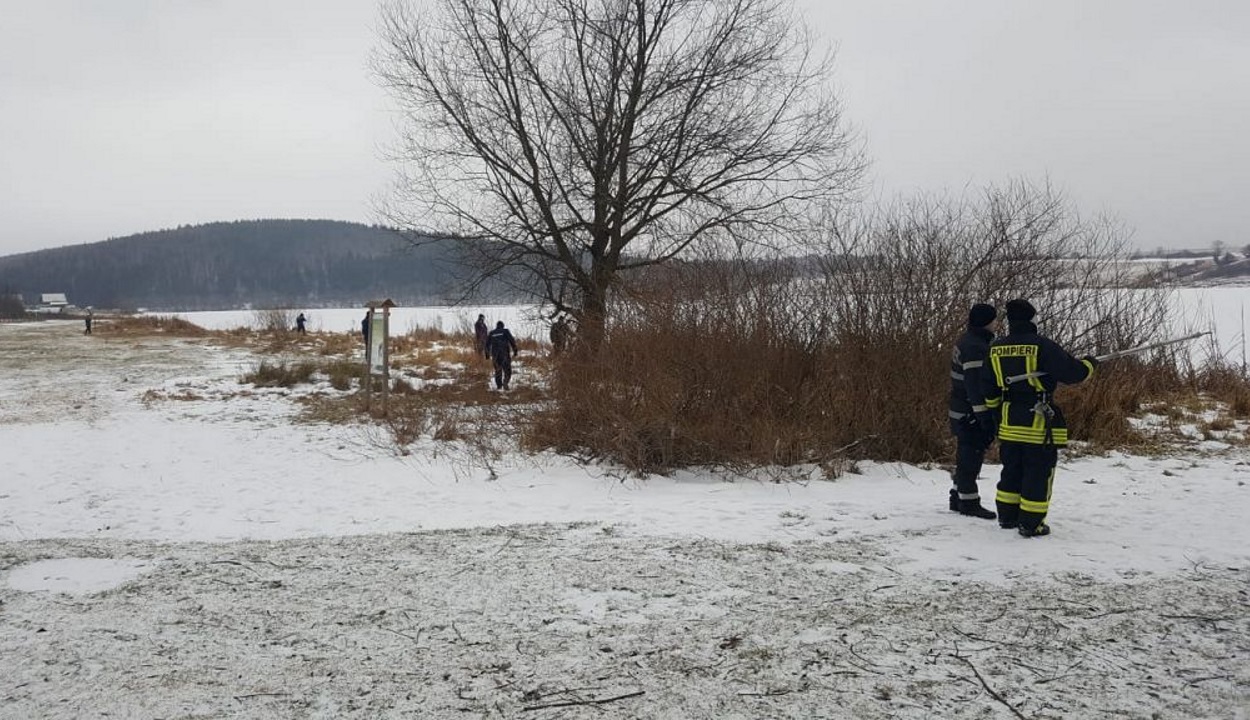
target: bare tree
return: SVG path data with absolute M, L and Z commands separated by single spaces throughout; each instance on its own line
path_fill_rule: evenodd
M 855 190 L 865 166 L 829 84 L 832 57 L 816 53 L 814 42 L 783 0 L 436 0 L 418 8 L 400 0 L 383 7 L 375 71 L 401 106 L 406 123 L 398 158 L 406 164 L 393 201 L 383 211 L 393 223 L 460 244 L 476 283 L 505 277 L 560 311 L 575 314 L 581 333 L 599 336 L 614 285 L 628 272 L 678 258 L 695 243 L 777 243 L 805 217 L 804 202 L 842 197 Z

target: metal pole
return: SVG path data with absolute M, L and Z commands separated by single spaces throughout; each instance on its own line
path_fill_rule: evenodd
M 382 373 L 383 377 L 382 400 L 382 407 L 383 417 L 387 416 L 389 405 L 389 312 L 389 306 L 383 305 L 382 342 Z
M 1202 336 L 1210 334 L 1209 332 L 1200 332 L 1185 336 L 1158 342 L 1147 344 L 1133 348 L 1118 351 L 1095 357 L 1100 362 L 1118 358 L 1139 353 L 1158 348 L 1195 339 Z
M 1211 333 L 1207 332 L 1195 333 L 1182 337 L 1147 344 L 1128 349 L 1113 352 L 1095 357 L 1098 362 L 1102 362 L 1144 352 L 1155 349 L 1195 339 Z M 1006 377 L 1005 382 L 1009 384 L 1046 375 L 1047 371 L 1035 371 Z
M 365 344 L 363 386 L 365 397 L 365 408 L 368 412 L 371 408 L 372 384 L 372 363 L 371 361 L 373 308 L 369 308 L 366 315 L 365 324 L 366 331 L 362 333 Z

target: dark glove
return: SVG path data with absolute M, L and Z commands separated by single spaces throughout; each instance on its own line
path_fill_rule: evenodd
M 997 417 L 994 412 L 987 411 L 976 413 L 977 426 L 986 447 L 990 446 L 996 438 L 998 429 Z
M 1100 364 L 1098 358 L 1092 355 L 1087 355 L 1082 358 L 1082 360 L 1087 362 L 1096 369 Z

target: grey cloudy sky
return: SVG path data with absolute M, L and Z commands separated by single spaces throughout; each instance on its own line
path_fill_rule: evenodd
M 87 242 L 186 224 L 250 218 L 309 217 L 373 222 L 370 199 L 385 192 L 393 170 L 381 157 L 395 132 L 386 97 L 367 71 L 377 10 L 368 0 L 0 0 L 0 255 Z M 954 193 L 1019 177 L 1048 178 L 1085 212 L 1114 214 L 1134 231 L 1137 246 L 1209 248 L 1216 240 L 1238 248 L 1250 239 L 1250 2 L 1230 0 L 797 0 L 816 30 L 838 48 L 835 81 L 842 90 L 848 116 L 866 140 L 874 192 L 886 197 L 918 190 Z

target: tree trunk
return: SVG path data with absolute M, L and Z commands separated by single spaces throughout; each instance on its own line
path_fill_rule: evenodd
M 578 341 L 582 349 L 588 353 L 596 353 L 601 346 L 604 338 L 606 315 L 606 287 L 601 285 L 584 289 L 581 312 L 578 321 Z

